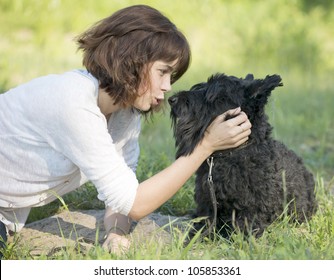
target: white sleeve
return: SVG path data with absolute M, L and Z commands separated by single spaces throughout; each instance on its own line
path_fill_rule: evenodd
M 126 163 L 124 158 L 118 153 L 110 135 L 108 132 L 106 120 L 96 105 L 96 100 L 89 102 L 81 102 L 72 100 L 72 102 L 63 102 L 61 107 L 56 114 L 47 118 L 52 123 L 45 124 L 46 138 L 49 144 L 56 150 L 72 161 L 87 177 L 96 186 L 98 193 L 98 198 L 114 211 L 127 215 L 131 209 L 135 198 L 138 185 L 138 181 L 133 171 Z

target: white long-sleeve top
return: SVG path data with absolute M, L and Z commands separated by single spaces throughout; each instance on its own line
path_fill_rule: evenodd
M 98 193 L 98 198 L 114 211 L 127 215 L 132 207 L 138 186 L 135 171 L 139 155 L 138 139 L 140 130 L 140 113 L 130 109 L 122 110 L 112 114 L 108 122 L 97 105 L 98 95 L 98 81 L 86 71 L 80 70 L 74 70 L 66 73 L 44 76 L 23 84 L 0 95 L 0 217 L 9 229 L 19 230 L 24 224 L 27 214 L 21 215 L 19 209 L 27 209 L 45 204 L 89 181 L 96 186 Z M 8 214 L 17 212 L 17 215 Z

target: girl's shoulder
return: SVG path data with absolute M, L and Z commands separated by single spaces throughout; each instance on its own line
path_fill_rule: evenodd
M 98 80 L 87 71 L 85 70 L 77 69 L 75 70 L 69 71 L 62 74 L 60 79 L 63 80 L 64 83 L 71 92 L 72 90 L 74 94 L 76 93 L 81 94 L 81 95 L 85 93 L 92 94 L 97 98 L 98 94 L 98 89 L 99 87 Z

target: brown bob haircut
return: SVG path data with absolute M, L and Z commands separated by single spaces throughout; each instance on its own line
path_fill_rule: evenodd
M 148 78 L 148 70 L 146 66 L 158 60 L 162 60 L 166 62 L 170 62 L 179 59 L 172 76 L 171 84 L 175 82 L 185 73 L 189 66 L 190 62 L 190 49 L 188 41 L 185 37 L 170 20 L 154 8 L 144 5 L 135 5 L 120 10 L 108 17 L 98 22 L 85 32 L 77 37 L 77 41 L 79 46 L 78 49 L 83 51 L 83 64 L 89 72 L 99 80 L 100 86 L 103 89 L 115 100 L 115 104 L 120 104 L 124 107 L 132 106 L 134 101 L 138 95 L 137 91 L 142 80 Z

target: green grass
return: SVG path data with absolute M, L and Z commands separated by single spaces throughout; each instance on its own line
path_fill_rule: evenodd
M 170 259 L 191 260 L 200 259 L 213 260 L 217 259 L 240 260 L 323 260 L 334 259 L 334 196 L 330 193 L 334 182 L 326 183 L 318 176 L 316 184 L 316 193 L 319 204 L 318 211 L 311 220 L 301 225 L 291 223 L 288 216 L 283 216 L 270 226 L 260 238 L 246 237 L 240 233 L 233 234 L 231 240 L 224 239 L 217 235 L 211 240 L 206 239 L 201 241 L 196 235 L 186 246 L 184 242 L 187 238 L 188 230 L 181 231 L 171 226 L 172 230 L 173 241 L 169 244 L 148 241 L 140 243 L 132 244 L 129 251 L 122 255 L 116 255 L 110 254 L 97 245 L 92 248 L 88 252 L 69 246 L 57 254 L 50 256 L 41 256 L 37 259 L 133 259 L 131 260 L 154 259 L 163 260 Z M 11 243 L 4 256 L 10 259 L 31 259 L 29 252 L 29 247 L 18 247 Z

